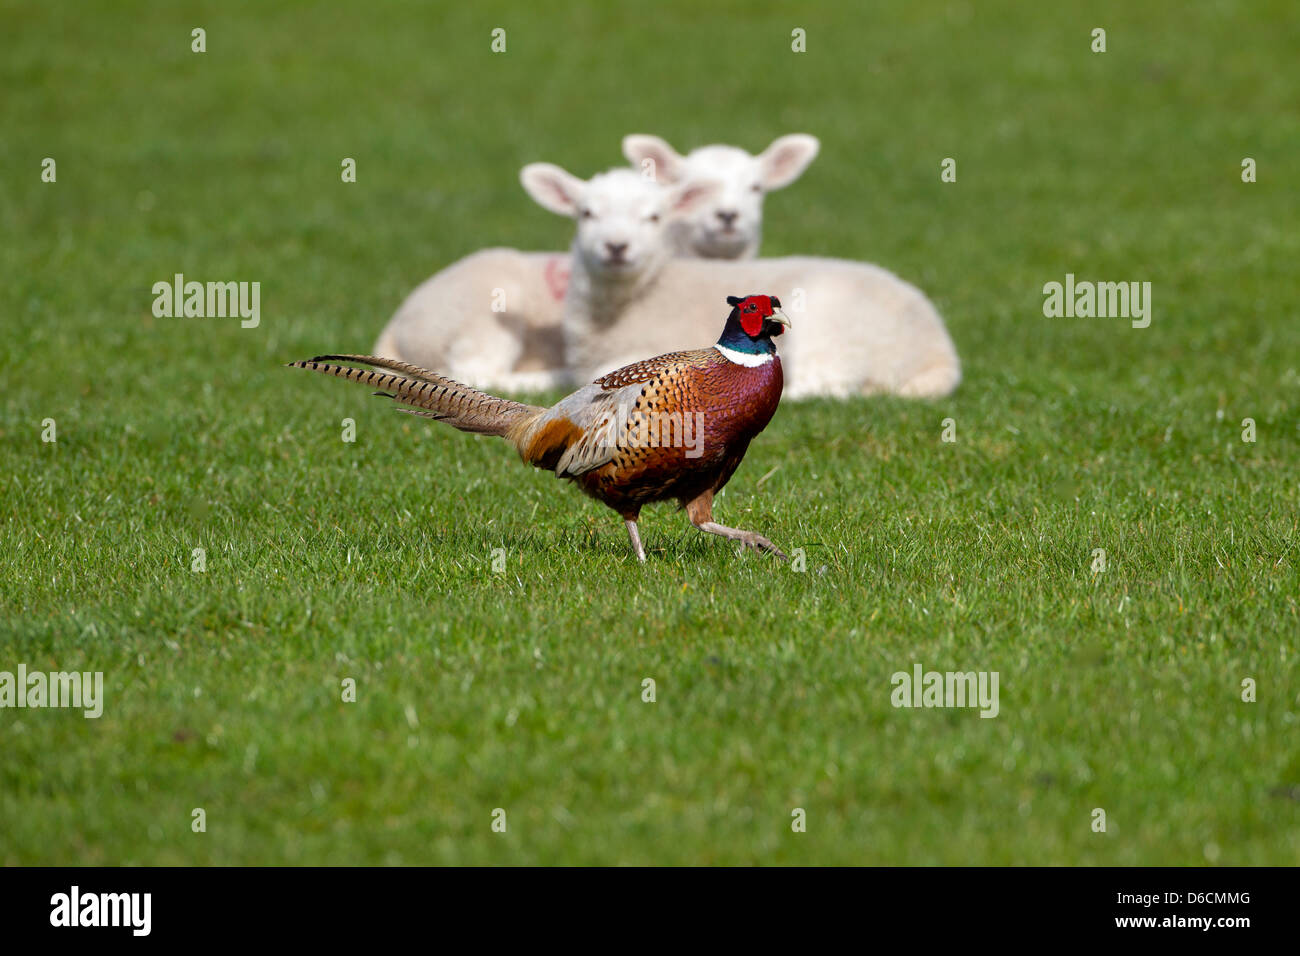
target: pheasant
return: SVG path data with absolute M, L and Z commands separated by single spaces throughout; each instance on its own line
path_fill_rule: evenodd
M 588 495 L 612 508 L 623 518 L 636 559 L 646 560 L 636 523 L 644 504 L 677 499 L 695 528 L 786 559 L 786 555 L 761 534 L 716 524 L 712 512 L 713 497 L 733 475 L 753 438 L 768 424 L 777 409 L 783 386 L 781 362 L 772 339 L 791 325 L 775 295 L 728 296 L 731 311 L 718 341 L 712 348 L 668 353 L 612 371 L 548 408 L 497 398 L 404 362 L 361 355 L 325 355 L 289 365 L 377 387 L 377 395 L 397 401 L 401 411 L 443 421 L 462 431 L 503 437 L 515 447 L 525 462 L 575 482 Z

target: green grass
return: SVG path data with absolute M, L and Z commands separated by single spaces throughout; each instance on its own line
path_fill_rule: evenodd
M 431 4 L 0 4 L 0 227 L 0 473 L 0 669 L 103 670 L 108 700 L 98 721 L 60 710 L 0 710 L 0 863 L 860 863 L 1293 864 L 1300 860 L 1300 640 L 1300 285 L 1300 120 L 1294 110 L 1300 25 L 1293 3 L 1106 3 L 1087 10 L 1028 3 L 710 4 L 664 0 L 645 8 Z M 586 174 L 616 163 L 622 134 L 654 131 L 682 147 L 723 140 L 756 149 L 792 129 L 821 136 L 823 152 L 799 184 L 767 201 L 766 254 L 830 254 L 882 263 L 927 290 L 943 312 L 964 359 L 966 381 L 951 399 L 788 403 L 752 448 L 716 513 L 807 554 L 805 574 L 699 534 L 668 507 L 645 514 L 646 566 L 631 561 L 618 517 L 547 475 L 522 468 L 505 445 L 399 416 L 360 390 L 278 367 L 321 351 L 365 349 L 406 292 L 440 267 L 483 245 L 562 249 L 571 227 L 526 199 L 516 169 L 541 158 Z M 153 318 L 151 285 L 173 275 L 262 281 L 262 321 Z M 1001 714 L 892 708 L 890 674 L 912 668 L 999 671 Z M 1064 276 L 1153 282 L 1154 321 L 1043 318 L 1041 288 Z M 508 28 L 508 53 L 488 52 L 494 26 Z M 358 159 L 358 183 L 340 183 L 341 157 Z M 188 52 L 192 27 L 207 28 L 207 54 Z M 1089 52 L 1092 27 L 1108 29 L 1108 53 Z M 808 53 L 788 52 L 793 27 L 808 30 Z M 1242 157 L 1258 160 L 1258 183 L 1240 182 Z M 44 156 L 57 158 L 57 184 L 39 182 Z M 939 182 L 945 156 L 958 159 L 958 183 Z M 807 833 L 791 833 L 792 808 L 806 808 Z M 44 418 L 57 420 L 57 444 L 40 442 Z M 194 807 L 206 809 L 207 833 L 190 832 Z M 344 417 L 357 420 L 357 442 L 339 440 Z M 1258 681 L 1258 702 L 1240 700 L 1245 677 Z M 495 807 L 507 810 L 508 832 L 490 830 Z M 657 702 L 641 702 L 642 679 L 657 681 Z M 1095 807 L 1107 810 L 1107 833 L 1090 830 Z M 959 441 L 939 441 L 950 416 Z

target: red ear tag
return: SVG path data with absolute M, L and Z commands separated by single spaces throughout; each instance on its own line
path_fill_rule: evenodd
M 741 321 L 742 327 L 746 334 L 752 337 L 756 337 L 760 333 L 763 323 L 763 319 L 757 311 L 751 312 L 741 311 Z

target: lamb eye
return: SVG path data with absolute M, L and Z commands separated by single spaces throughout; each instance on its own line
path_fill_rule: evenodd
M 594 219 L 595 217 L 593 212 L 589 209 L 583 209 L 579 212 L 582 219 Z
M 756 193 L 761 192 L 761 184 L 756 182 L 751 186 L 751 190 Z
M 658 223 L 660 220 L 660 215 L 657 213 L 652 213 L 648 218 L 651 223 Z

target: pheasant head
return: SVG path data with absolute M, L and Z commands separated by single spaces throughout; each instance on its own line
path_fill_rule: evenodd
M 781 309 L 779 299 L 770 295 L 755 294 L 742 297 L 728 296 L 727 303 L 733 307 L 716 346 L 729 359 L 740 364 L 752 366 L 769 363 L 775 355 L 775 344 L 772 339 L 791 326 L 791 322 Z

